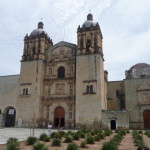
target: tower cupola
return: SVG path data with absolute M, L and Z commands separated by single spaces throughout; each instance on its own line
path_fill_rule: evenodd
M 28 61 L 38 59 L 43 59 L 44 61 L 46 53 L 46 49 L 48 49 L 48 47 L 53 45 L 52 39 L 50 39 L 50 38 L 43 28 L 44 26 L 43 22 L 39 22 L 38 25 L 37 29 L 34 29 L 29 36 L 27 35 L 25 36 L 24 41 L 24 52 L 22 57 L 22 61 Z
M 87 20 L 83 23 L 81 27 L 79 26 L 77 30 L 77 37 L 78 35 L 77 40 L 78 38 L 77 45 L 77 54 L 87 54 L 98 53 L 102 53 L 102 39 L 103 39 L 99 24 L 97 24 L 99 23 L 93 20 L 93 16 L 90 12 L 87 16 Z
M 43 29 L 44 24 L 42 23 L 44 22 L 39 22 L 38 24 L 38 28 L 41 29 Z
M 93 20 L 93 15 L 92 14 L 88 14 L 87 16 L 87 20 Z

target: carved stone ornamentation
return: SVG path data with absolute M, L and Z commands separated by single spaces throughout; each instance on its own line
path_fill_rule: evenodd
M 54 94 L 59 95 L 65 95 L 65 84 L 63 83 L 57 83 L 56 86 L 55 91 L 56 93 Z

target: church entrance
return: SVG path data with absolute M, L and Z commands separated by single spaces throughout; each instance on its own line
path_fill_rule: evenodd
M 8 107 L 10 108 L 6 109 L 5 120 L 5 126 L 8 127 L 14 127 L 15 126 L 15 122 L 16 112 L 14 108 L 12 107 Z
M 113 130 L 117 129 L 116 128 L 116 120 L 111 120 L 110 124 L 110 128 Z
M 150 110 L 145 110 L 143 113 L 143 118 L 144 124 L 144 128 L 150 128 Z
M 59 106 L 55 108 L 54 115 L 54 127 L 59 127 L 57 126 L 64 127 L 65 125 L 65 111 L 63 107 Z

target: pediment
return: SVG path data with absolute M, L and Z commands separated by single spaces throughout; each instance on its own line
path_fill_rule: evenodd
M 148 84 L 142 84 L 144 85 L 140 85 L 137 90 L 140 91 L 150 91 L 150 85 Z
M 75 52 L 75 47 L 77 47 L 73 44 L 64 42 L 60 42 L 58 43 L 53 46 L 49 48 L 48 53 L 48 59 L 54 59 L 52 60 L 57 59 L 64 59 L 69 58 L 74 56 Z

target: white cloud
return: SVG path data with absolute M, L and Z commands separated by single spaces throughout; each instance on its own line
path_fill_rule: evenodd
M 150 24 L 149 18 L 150 18 L 150 0 L 131 0 L 133 1 L 125 0 L 80 0 L 54 0 L 56 1 L 48 0 L 28 0 L 24 1 L 18 0 L 0 0 L 0 22 L 1 20 L 0 29 L 1 33 L 0 40 L 0 49 L 1 53 L 0 58 L 0 75 L 14 74 L 19 73 L 20 61 L 22 53 L 23 45 L 23 39 L 26 33 L 30 33 L 33 29 L 37 28 L 37 24 L 40 20 L 40 18 L 43 18 L 44 25 L 45 29 L 52 39 L 56 43 L 64 39 L 69 42 L 76 43 L 76 32 L 78 25 L 82 25 L 82 23 L 86 20 L 86 16 L 90 9 L 94 16 L 94 20 L 99 22 L 103 34 L 104 40 L 104 44 L 105 68 L 109 71 L 109 80 L 120 80 L 124 78 L 124 71 L 128 69 L 136 63 L 140 62 L 144 62 L 149 63 L 149 54 Z M 65 29 L 65 35 L 63 34 Z

